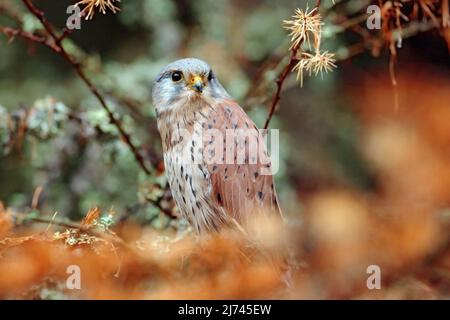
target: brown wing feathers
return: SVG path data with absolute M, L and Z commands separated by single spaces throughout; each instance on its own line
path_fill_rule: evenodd
M 272 175 L 262 175 L 260 168 L 268 165 L 261 162 L 258 156 L 255 160 L 249 158 L 258 154 L 257 150 L 253 150 L 257 145 L 235 139 L 234 142 L 234 153 L 231 158 L 235 160 L 228 164 L 224 163 L 222 164 L 212 163 L 208 164 L 208 169 L 210 176 L 212 189 L 211 193 L 214 201 L 219 205 L 224 208 L 227 214 L 239 220 L 240 220 L 247 214 L 254 211 L 267 210 L 272 210 L 280 213 Z M 255 141 L 257 138 L 260 148 L 263 144 L 261 135 L 252 121 L 236 103 L 231 101 L 227 101 L 220 104 L 216 105 L 209 115 L 206 128 L 219 130 L 225 139 L 227 129 L 252 129 L 251 134 L 255 136 Z M 245 156 L 244 163 L 240 163 L 238 158 L 237 151 L 243 152 L 243 148 L 245 148 Z M 204 150 L 208 150 L 208 143 L 205 141 Z M 225 146 L 230 147 L 230 141 L 227 140 Z M 226 160 L 225 154 L 222 160 Z

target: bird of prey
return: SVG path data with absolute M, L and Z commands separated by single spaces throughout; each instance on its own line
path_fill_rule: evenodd
M 245 223 L 252 217 L 260 213 L 281 215 L 273 180 L 270 159 L 267 153 L 263 136 L 253 122 L 225 90 L 208 64 L 200 59 L 188 58 L 170 63 L 158 74 L 153 84 L 152 97 L 156 112 L 158 129 L 162 140 L 165 168 L 172 194 L 183 217 L 187 219 L 197 233 L 203 233 L 219 229 L 232 222 Z

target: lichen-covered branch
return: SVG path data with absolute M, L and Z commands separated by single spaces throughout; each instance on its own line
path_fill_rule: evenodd
M 116 126 L 123 140 L 129 147 L 139 165 L 146 174 L 150 174 L 150 172 L 146 165 L 143 157 L 138 149 L 131 140 L 131 136 L 124 130 L 119 119 L 117 119 L 107 104 L 105 99 L 93 82 L 88 78 L 79 62 L 78 62 L 67 52 L 62 44 L 62 40 L 70 33 L 68 30 L 63 31 L 60 36 L 46 18 L 44 12 L 35 7 L 31 0 L 23 0 L 23 2 L 28 9 L 41 23 L 50 38 L 35 35 L 19 29 L 14 29 L 6 27 L 0 27 L 0 32 L 4 33 L 10 37 L 19 36 L 28 40 L 42 44 L 53 50 L 53 51 L 61 56 L 72 66 L 76 73 L 99 102 L 102 107 L 107 113 L 111 122 Z

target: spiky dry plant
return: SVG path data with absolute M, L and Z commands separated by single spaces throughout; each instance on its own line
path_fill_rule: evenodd
M 84 6 L 82 13 L 86 20 L 92 19 L 95 14 L 95 9 L 104 14 L 106 14 L 107 10 L 111 10 L 114 14 L 121 10 L 121 9 L 114 4 L 116 2 L 120 2 L 120 0 L 81 0 L 76 3 L 75 6 Z
M 303 79 L 304 71 L 306 71 L 310 77 L 313 75 L 317 76 L 320 72 L 321 78 L 323 75 L 323 73 L 331 72 L 333 68 L 337 67 L 335 63 L 334 54 L 327 51 L 322 52 L 316 51 L 315 55 L 304 52 L 303 57 L 292 70 L 297 71 L 297 80 L 300 80 L 301 85 L 303 85 Z
M 304 12 L 300 9 L 296 9 L 293 16 L 293 20 L 284 20 L 283 22 L 284 28 L 290 32 L 291 40 L 292 44 L 290 49 L 297 48 L 304 42 L 309 44 L 310 38 L 310 33 L 315 34 L 320 33 L 323 22 L 321 20 L 320 14 L 316 14 L 317 10 L 315 8 L 309 12 L 307 8 Z
M 323 22 L 317 7 L 309 11 L 307 7 L 305 11 L 297 8 L 291 20 L 287 20 L 283 21 L 283 25 L 286 30 L 290 31 L 291 41 L 292 44 L 290 49 L 294 54 L 294 56 L 298 61 L 292 70 L 297 72 L 297 79 L 303 87 L 303 78 L 305 70 L 309 76 L 321 74 L 332 71 L 336 66 L 334 56 L 334 54 L 327 51 L 321 52 L 320 48 Z M 313 53 L 308 52 L 302 48 L 313 49 Z

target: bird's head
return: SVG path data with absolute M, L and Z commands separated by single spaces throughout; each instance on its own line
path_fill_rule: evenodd
M 209 102 L 216 98 L 230 98 L 207 63 L 201 60 L 193 58 L 188 58 L 175 61 L 166 66 L 157 76 L 153 84 L 152 96 L 154 105 L 159 113 L 164 111 L 187 106 L 198 105 L 198 102 Z

